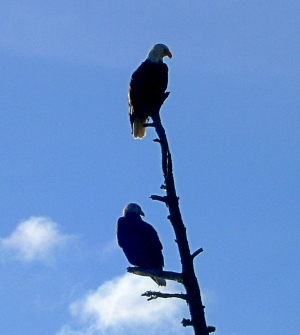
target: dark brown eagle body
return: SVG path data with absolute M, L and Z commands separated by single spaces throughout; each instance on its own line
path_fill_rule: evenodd
M 119 218 L 117 226 L 117 239 L 119 246 L 123 249 L 124 253 L 128 260 L 132 265 L 146 269 L 155 269 L 162 270 L 164 265 L 164 260 L 162 252 L 163 247 L 156 231 L 151 225 L 141 219 L 140 215 L 144 215 L 140 207 L 136 204 L 130 204 L 125 208 L 123 217 Z M 151 278 L 159 285 L 165 286 L 166 284 L 164 280 L 155 277 Z M 141 212 L 132 211 L 132 208 L 137 208 Z
M 148 57 L 138 68 L 132 75 L 129 88 L 128 97 L 130 109 L 129 113 L 130 117 L 130 121 L 134 138 L 138 138 L 142 139 L 146 134 L 146 129 L 143 125 L 148 122 L 148 118 L 159 112 L 161 106 L 169 93 L 165 92 L 168 85 L 168 66 L 163 61 L 164 56 L 172 57 L 172 55 L 167 47 L 161 44 L 157 44 L 150 50 Z

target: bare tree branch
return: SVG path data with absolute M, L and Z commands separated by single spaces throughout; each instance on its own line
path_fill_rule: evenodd
M 215 332 L 216 331 L 216 327 L 212 326 L 208 326 L 208 332 L 211 333 Z
M 168 202 L 168 198 L 165 196 L 152 195 L 149 197 L 153 200 L 161 201 L 162 202 L 166 203 Z
M 142 296 L 150 297 L 147 299 L 148 301 L 153 300 L 159 298 L 177 298 L 185 300 L 187 300 L 187 296 L 186 294 L 178 293 L 170 294 L 172 293 L 164 293 L 153 291 L 148 291 L 144 293 L 143 292 Z
M 179 206 L 179 199 L 176 192 L 175 183 L 173 173 L 173 168 L 172 159 L 167 138 L 164 127 L 162 125 L 159 112 L 151 117 L 152 118 L 159 140 L 155 140 L 161 145 L 162 169 L 166 194 L 167 195 L 163 199 L 169 211 L 169 215 L 168 217 L 173 227 L 175 234 L 180 256 L 182 267 L 182 278 L 186 293 L 191 319 L 189 322 L 183 323 L 184 326 L 191 325 L 193 326 L 195 335 L 208 335 L 209 333 L 205 318 L 204 307 L 202 301 L 200 289 L 194 268 L 193 262 L 194 258 L 203 250 L 199 249 L 192 254 L 191 254 L 186 232 L 186 228 L 183 222 Z M 154 197 L 153 200 L 161 200 L 161 198 Z
M 187 319 L 183 318 L 182 322 L 181 322 L 183 326 L 183 327 L 192 326 L 192 323 L 190 319 Z
M 142 126 L 146 127 L 154 127 L 154 123 L 147 123 Z
M 197 256 L 202 252 L 203 252 L 203 248 L 200 248 L 194 252 L 191 256 L 193 259 Z
M 127 270 L 127 272 L 142 276 L 153 276 L 164 279 L 168 280 L 172 280 L 181 283 L 183 282 L 182 276 L 180 273 L 168 271 L 164 271 L 156 269 L 143 269 L 139 267 L 128 267 Z

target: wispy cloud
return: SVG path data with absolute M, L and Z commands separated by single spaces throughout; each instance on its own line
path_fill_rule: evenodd
M 101 258 L 104 259 L 108 258 L 109 257 L 119 251 L 120 251 L 120 249 L 117 243 L 116 237 L 107 242 L 106 243 L 102 249 L 101 252 Z
M 128 47 L 128 43 L 134 44 L 130 34 L 126 32 L 128 29 L 126 24 L 120 31 L 120 26 L 114 23 L 123 20 L 109 3 L 105 4 L 104 2 L 93 6 L 93 11 L 89 10 L 85 3 L 64 0 L 62 1 L 54 1 L 47 3 L 41 2 L 23 1 L 0 3 L 0 49 L 31 57 L 40 57 L 48 59 L 57 59 L 66 62 L 77 63 L 102 64 L 116 67 L 124 56 L 124 52 Z M 111 43 L 111 35 L 117 42 Z M 108 34 L 103 34 L 104 31 L 108 31 Z
M 159 333 L 171 334 L 174 335 L 182 333 L 182 327 L 180 322 L 184 315 L 185 304 L 183 301 L 175 299 L 158 299 L 154 301 L 147 301 L 146 297 L 141 297 L 142 293 L 148 290 L 157 290 L 157 285 L 148 278 L 136 276 L 131 274 L 125 274 L 124 276 L 118 277 L 101 285 L 97 290 L 89 292 L 84 298 L 71 304 L 70 308 L 74 323 L 77 322 L 77 330 L 75 326 L 65 325 L 57 335 L 85 335 L 108 334 L 124 334 L 122 333 L 139 334 L 145 332 L 149 335 Z M 178 285 L 168 281 L 167 292 L 178 292 Z
M 65 246 L 70 237 L 69 235 L 61 234 L 58 228 L 58 225 L 50 219 L 45 217 L 30 217 L 29 219 L 21 222 L 11 234 L 10 236 L 0 239 L 0 244 L 1 256 L 6 259 L 18 259 L 26 262 L 39 261 L 48 261 L 52 259 L 55 251 Z

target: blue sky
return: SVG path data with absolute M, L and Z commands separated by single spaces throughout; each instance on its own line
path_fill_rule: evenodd
M 1 170 L 0 205 L 0 301 L 2 333 L 12 335 L 63 335 L 164 334 L 192 334 L 192 329 L 182 329 L 180 321 L 189 314 L 183 302 L 175 300 L 146 301 L 139 295 L 148 289 L 157 289 L 150 279 L 126 274 L 127 261 L 115 241 L 116 222 L 127 202 L 137 202 L 142 206 L 148 222 L 156 227 L 164 246 L 166 270 L 180 271 L 180 263 L 172 230 L 164 206 L 149 199 L 151 194 L 161 194 L 160 149 L 154 142 L 155 132 L 150 128 L 144 141 L 134 140 L 130 132 L 126 95 L 131 73 L 145 58 L 154 43 L 165 43 L 173 53 L 173 59 L 167 61 L 170 71 L 170 96 L 163 107 L 161 114 L 168 135 L 174 162 L 174 170 L 180 203 L 192 250 L 203 247 L 204 251 L 196 260 L 195 264 L 204 299 L 208 324 L 216 326 L 219 335 L 251 335 L 296 333 L 299 326 L 299 234 L 299 167 L 300 47 L 299 4 L 294 1 L 165 1 L 159 4 L 148 1 L 61 1 L 48 2 L 28 1 L 0 2 L 0 92 L 1 112 L 0 135 Z M 180 292 L 184 288 L 169 282 L 165 292 Z

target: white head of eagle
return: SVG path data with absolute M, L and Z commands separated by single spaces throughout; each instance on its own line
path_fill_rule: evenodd
M 158 270 L 162 270 L 164 265 L 164 260 L 162 252 L 163 247 L 160 241 L 157 233 L 153 226 L 142 220 L 141 216 L 145 216 L 145 215 L 140 206 L 135 203 L 130 203 L 123 209 L 123 217 L 118 218 L 117 229 L 117 240 L 119 245 L 123 250 L 126 257 L 131 264 L 146 270 L 149 269 Z M 160 286 L 166 286 L 166 282 L 164 279 L 153 276 L 150 277 Z
M 124 217 L 125 217 L 132 214 L 136 214 L 141 216 L 145 216 L 141 208 L 138 204 L 134 203 L 130 203 L 123 209 L 123 213 Z
M 172 58 L 172 54 L 167 46 L 163 44 L 156 44 L 150 50 L 147 58 L 137 69 L 132 75 L 129 88 L 128 97 L 130 109 L 129 113 L 132 130 L 133 135 L 135 139 L 143 139 L 146 135 L 146 129 L 145 125 L 150 117 L 158 113 L 164 101 L 169 94 L 165 92 L 168 84 L 168 66 L 162 61 L 165 56 Z
M 148 59 L 152 62 L 156 62 L 157 63 L 164 60 L 162 59 L 166 56 L 167 56 L 171 59 L 172 58 L 172 54 L 167 46 L 163 44 L 157 44 L 153 46 L 149 52 L 147 59 Z

